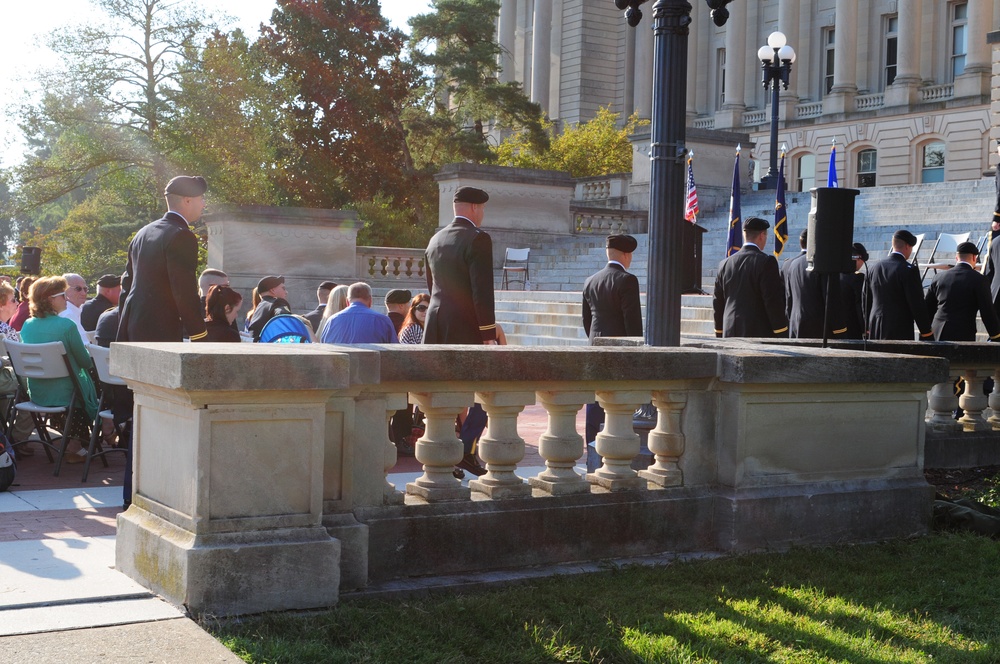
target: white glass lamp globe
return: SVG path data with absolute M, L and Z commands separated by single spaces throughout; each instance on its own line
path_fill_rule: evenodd
M 779 60 L 783 61 L 787 61 L 794 62 L 796 58 L 795 50 L 787 44 L 779 48 L 778 55 Z
M 767 45 L 773 49 L 779 49 L 786 45 L 786 36 L 779 31 L 774 31 L 767 37 Z
M 769 63 L 773 61 L 774 57 L 774 49 L 768 46 L 762 46 L 758 51 L 758 57 L 762 63 Z

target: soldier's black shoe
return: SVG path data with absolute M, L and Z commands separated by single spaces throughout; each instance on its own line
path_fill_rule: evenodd
M 474 454 L 466 454 L 456 467 L 467 471 L 478 477 L 486 474 L 487 470 L 480 465 Z

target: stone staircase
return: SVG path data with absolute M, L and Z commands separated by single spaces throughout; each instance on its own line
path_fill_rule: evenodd
M 603 237 L 576 236 L 532 249 L 530 291 L 497 291 L 497 319 L 503 326 L 510 343 L 521 345 L 587 345 L 582 326 L 580 292 L 587 277 L 600 269 L 606 262 Z M 919 254 L 924 258 L 939 234 L 972 232 L 973 242 L 988 231 L 994 203 L 993 177 L 980 180 L 864 189 L 856 200 L 854 241 L 865 244 L 874 262 L 888 251 L 892 233 L 899 228 L 907 228 L 916 234 L 926 233 L 926 248 Z M 728 209 L 719 208 L 703 215 L 699 222 L 707 231 L 703 236 L 703 290 L 711 292 L 718 264 L 724 256 L 728 227 Z M 714 336 L 710 295 L 683 295 L 682 300 L 681 338 L 690 339 Z M 798 236 L 807 225 L 811 198 L 809 194 L 789 193 L 786 197 L 790 238 L 779 264 L 798 253 Z M 755 214 L 773 222 L 773 192 L 748 192 L 742 196 L 741 207 L 744 218 Z M 645 301 L 648 257 L 648 235 L 636 235 L 638 244 L 630 271 L 638 277 Z

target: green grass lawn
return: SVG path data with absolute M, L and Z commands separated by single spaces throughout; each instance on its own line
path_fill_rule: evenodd
M 417 600 L 344 602 L 331 611 L 304 615 L 280 614 L 205 626 L 246 662 L 290 663 L 329 662 L 844 662 L 855 664 L 899 662 L 999 662 L 1000 654 L 1000 543 L 982 537 L 939 534 L 924 539 L 675 563 L 660 567 L 629 567 L 588 575 L 554 578 L 466 596 L 443 595 Z

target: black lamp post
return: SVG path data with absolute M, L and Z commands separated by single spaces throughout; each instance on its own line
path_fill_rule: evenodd
M 649 224 L 649 253 L 645 342 L 652 346 L 680 346 L 681 296 L 683 288 L 683 230 L 684 184 L 687 65 L 687 46 L 692 6 L 687 0 L 656 0 L 652 6 L 654 26 L 654 51 Z M 639 8 L 647 0 L 614 0 L 618 9 L 623 10 L 630 27 L 638 26 L 643 16 Z M 731 0 L 706 0 L 715 24 L 721 27 L 730 16 L 726 6 Z
M 768 171 L 759 184 L 759 189 L 776 189 L 778 184 L 778 149 L 777 142 L 779 111 L 779 83 L 787 90 L 791 67 L 796 57 L 794 49 L 786 43 L 786 35 L 776 30 L 768 36 L 767 45 L 761 47 L 757 54 L 762 64 L 762 84 L 766 90 L 770 85 L 772 92 L 771 102 L 770 159 Z

